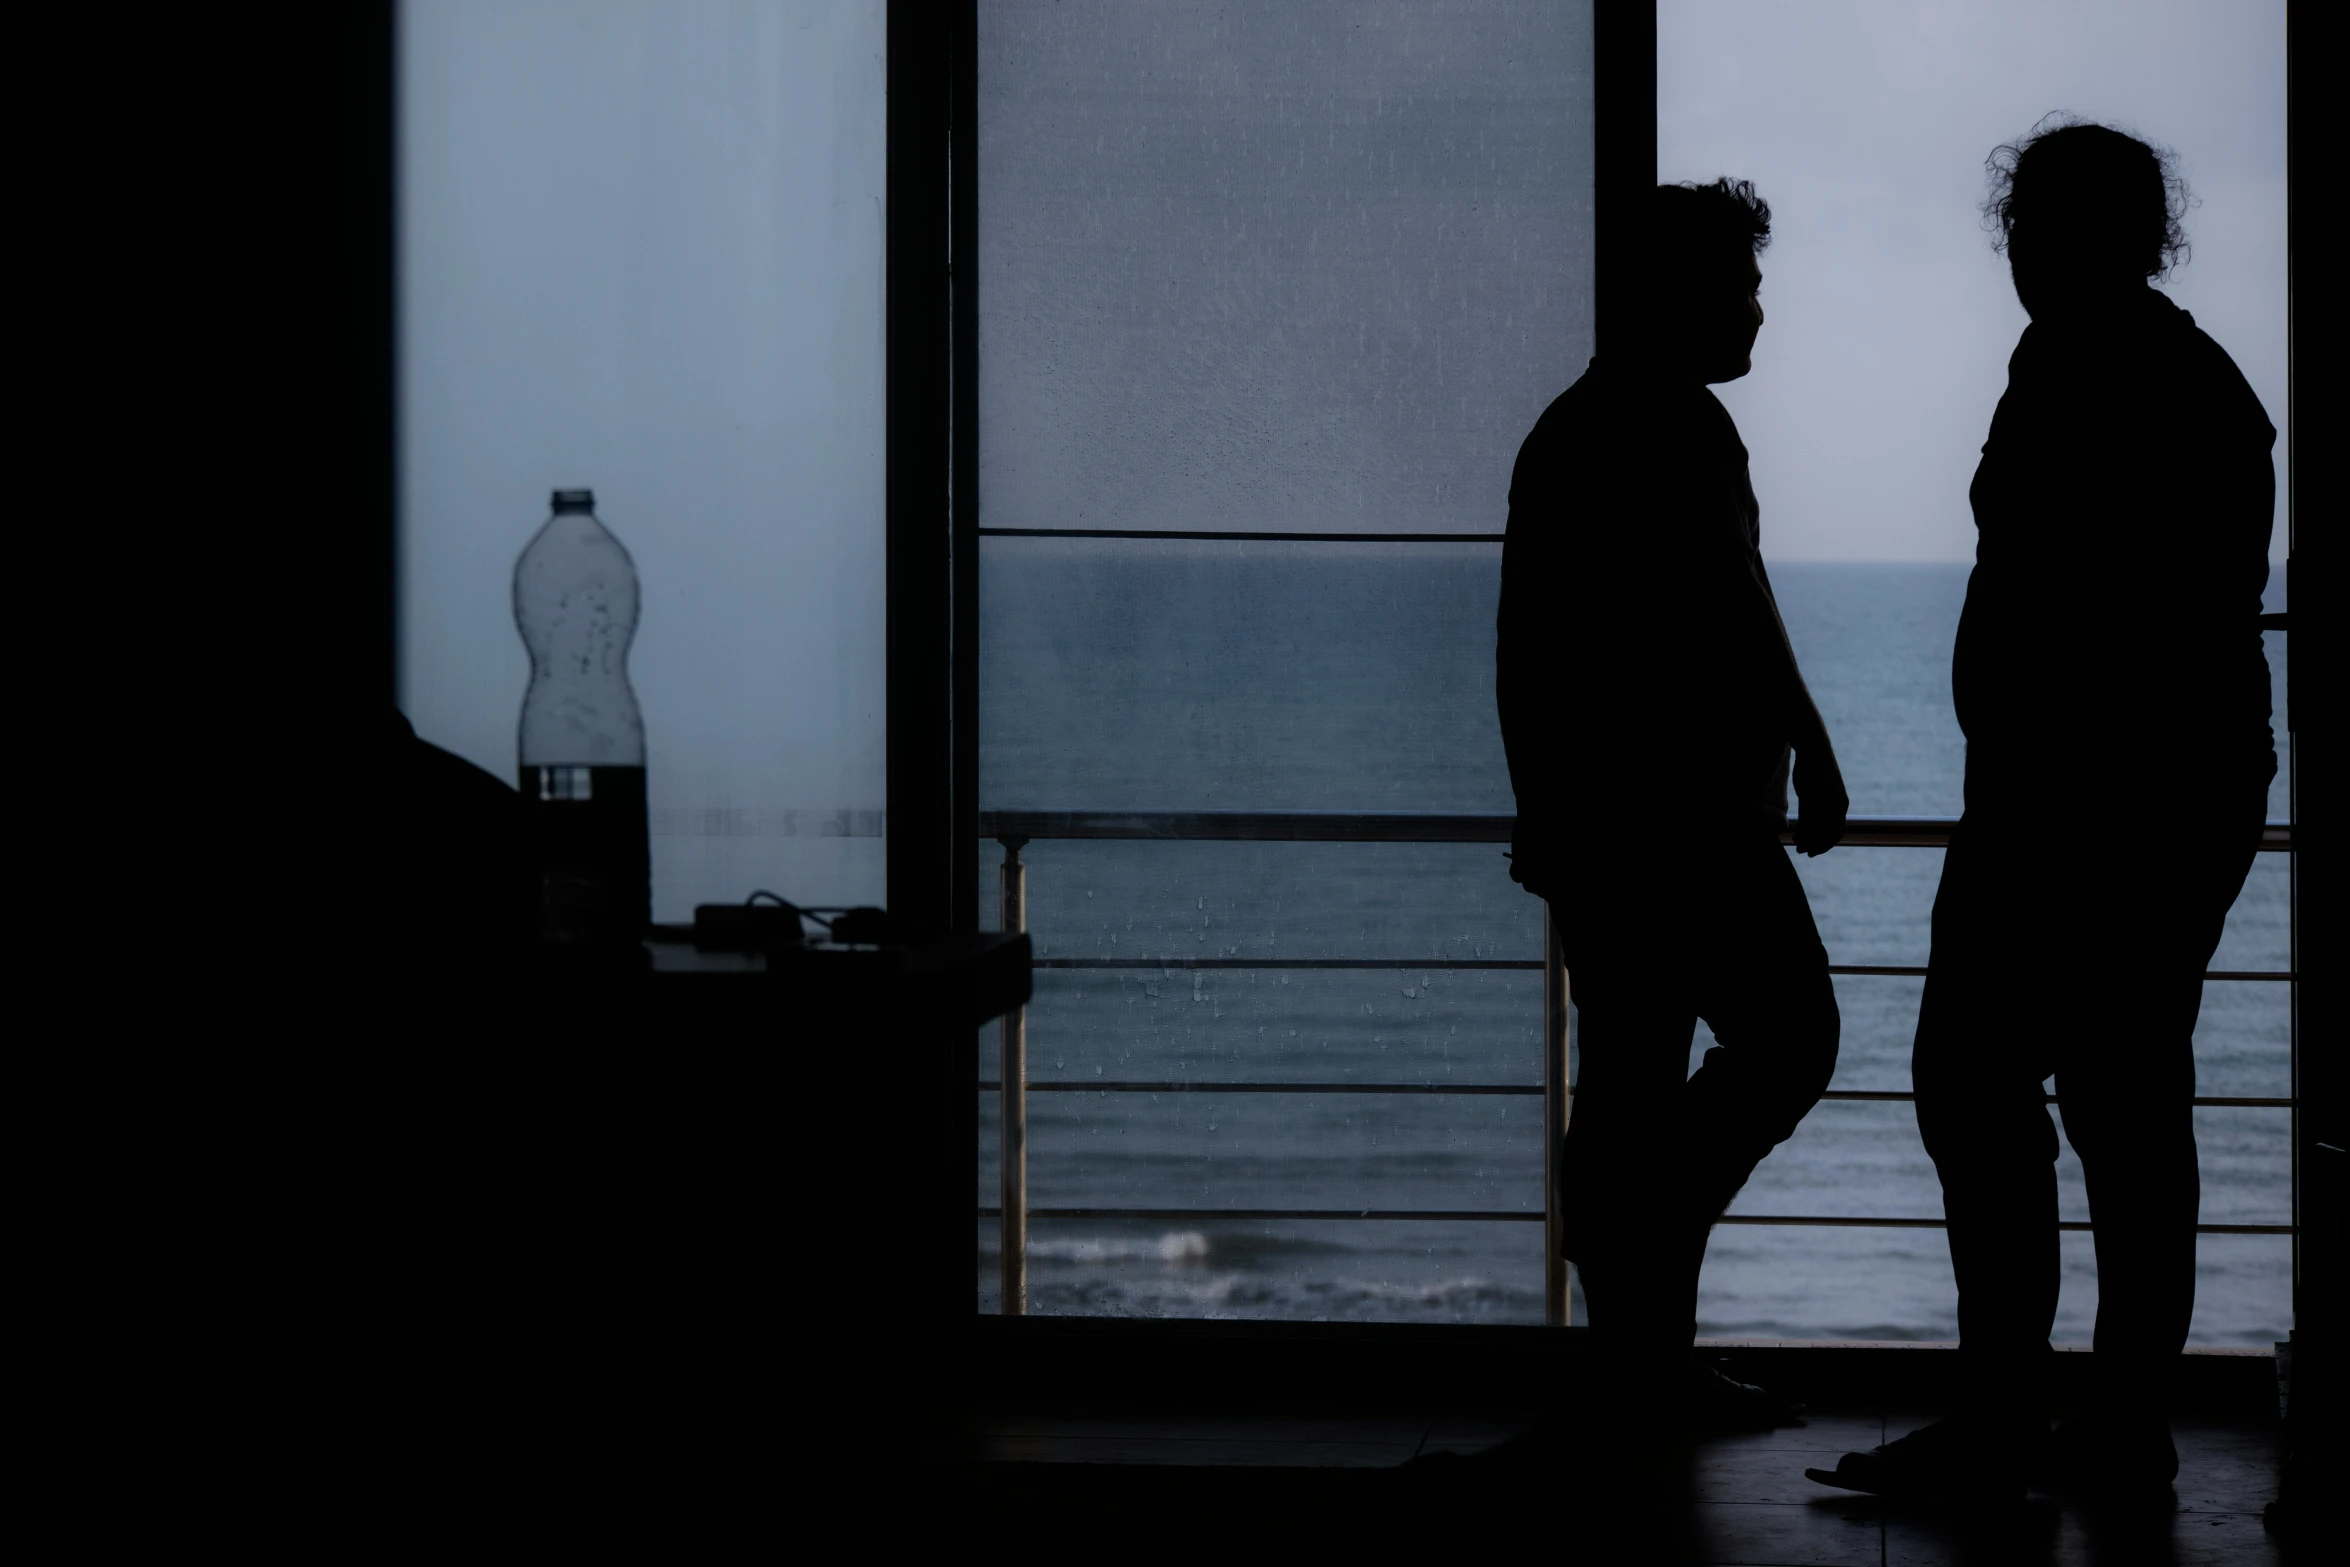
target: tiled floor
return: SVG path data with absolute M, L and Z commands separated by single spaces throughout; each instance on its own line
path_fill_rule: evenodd
M 1576 1425 L 1570 1409 L 1531 1450 L 1490 1451 L 1529 1427 L 1539 1410 L 1451 1403 L 1401 1409 L 1271 1409 L 1242 1413 L 1118 1406 L 997 1407 L 975 1414 L 969 1427 L 972 1478 L 1013 1506 L 1122 1520 L 1127 1529 L 1210 1527 L 1225 1549 L 1263 1560 L 1409 1559 L 1436 1548 L 1466 1559 L 1520 1534 L 1548 1535 L 1577 1562 L 1677 1562 L 1764 1567 L 1799 1564 L 2093 1564 L 2102 1567 L 2294 1562 L 2304 1558 L 2265 1531 L 2260 1510 L 2275 1494 L 2275 1422 L 2249 1418 L 2198 1418 L 2179 1423 L 2182 1474 L 2167 1505 L 2101 1506 L 2036 1494 L 2019 1509 L 1969 1510 L 1897 1506 L 1812 1484 L 1802 1470 L 1903 1434 L 1929 1417 L 1916 1412 L 1862 1408 L 1822 1410 L 1801 1428 L 1690 1443 Z M 1489 1455 L 1477 1461 L 1397 1466 L 1434 1452 Z

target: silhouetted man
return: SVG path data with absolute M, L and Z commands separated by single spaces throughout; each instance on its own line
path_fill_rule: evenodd
M 1760 1160 L 1791 1133 L 1827 1085 L 1838 1052 L 1839 1012 L 1804 891 L 1782 847 L 1790 762 L 1803 809 L 1795 841 L 1816 856 L 1840 839 L 1848 803 L 1833 749 L 1794 661 L 1764 568 L 1746 451 L 1728 414 L 1705 387 L 1744 376 L 1762 320 L 1757 255 L 1769 240 L 1769 210 L 1746 182 L 1656 190 L 1643 243 L 1647 297 L 1623 319 L 1635 331 L 1550 406 L 1525 442 L 1514 470 L 1498 631 L 1497 698 L 1518 810 L 1512 876 L 1551 904 L 1579 1015 L 1579 1073 L 1561 1169 L 1566 1254 L 1579 1266 L 1602 1369 L 1624 1396 L 1692 1402 L 1705 1420 L 1767 1425 L 1796 1411 L 1693 1361 L 1697 1280 L 1710 1228 Z M 1699 1016 L 1720 1041 L 1693 1076 L 1687 1060 Z
M 1965 812 L 1945 861 L 1913 1066 L 1921 1131 L 1941 1179 L 1958 1291 L 1963 1404 L 1953 1417 L 1814 1478 L 1895 1495 L 2016 1496 L 2041 1462 L 2060 1480 L 2160 1492 L 2177 1472 L 2166 1399 L 2192 1314 L 2198 1205 L 2191 1043 L 2204 973 L 2257 848 L 2274 768 L 2267 671 L 2258 628 L 2273 510 L 2272 426 L 2232 360 L 2149 283 L 2183 248 L 2184 190 L 2148 145 L 2097 124 L 2065 124 L 1993 154 L 1993 217 L 2030 323 L 2016 349 L 1970 494 L 1980 539 L 1952 664 L 1957 713 L 1967 738 Z M 2049 1076 L 2087 1180 L 2100 1282 L 2093 1412 L 2047 1439 L 2046 1371 L 2059 1285 L 2055 1130 L 2043 1104 Z

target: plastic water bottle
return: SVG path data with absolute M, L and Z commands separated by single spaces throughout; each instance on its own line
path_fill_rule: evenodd
M 541 941 L 570 948 L 618 947 L 640 942 L 650 917 L 645 738 L 640 709 L 627 677 L 626 659 L 639 617 L 639 583 L 630 554 L 594 514 L 593 493 L 586 489 L 554 491 L 551 516 L 519 557 L 513 583 L 514 616 L 532 664 L 519 724 L 520 783 L 540 887 Z

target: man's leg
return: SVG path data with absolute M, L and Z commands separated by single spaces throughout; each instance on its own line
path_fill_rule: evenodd
M 2190 981 L 2133 964 L 2097 988 L 2115 1004 L 2097 1028 L 2107 1039 L 2071 1042 L 2055 1080 L 2067 1138 L 2082 1161 L 2094 1227 L 2100 1302 L 2095 1333 L 2097 1402 L 2136 1414 L 2166 1416 L 2172 1373 L 2188 1332 L 2193 1306 L 2199 1177 L 2192 1117 L 2194 1078 L 2192 1031 L 2199 1006 L 2200 972 Z
M 2106 1456 L 2151 1483 L 2167 1480 L 2176 1463 L 2167 1439 L 2168 1400 L 2193 1311 L 2199 1184 L 2192 1115 L 2195 1074 L 2192 1043 L 2204 972 L 2257 849 L 2258 827 L 2243 812 L 2244 828 L 2222 840 L 2175 845 L 2155 866 L 2140 860 L 2110 867 L 2092 1005 L 2060 1042 L 2056 1085 L 2067 1137 L 2083 1163 L 2094 1227 L 2101 1300 L 2095 1334 L 2095 1415 L 2115 1449 Z
M 1717 862 L 1718 875 L 1706 894 L 1714 901 L 1700 982 L 1700 1007 L 1718 1041 L 1682 1088 L 1679 1157 L 1682 1176 L 1672 1291 L 1682 1339 L 1694 1339 L 1698 1280 L 1710 1230 L 1762 1159 L 1793 1133 L 1824 1092 L 1833 1074 L 1839 1049 L 1840 1017 L 1828 966 L 1803 887 L 1783 847 L 1766 840 L 1729 849 Z
M 1670 1349 L 1671 1307 L 1660 1286 L 1669 1274 L 1679 1178 L 1677 1159 L 1680 1091 L 1696 1017 L 1678 977 L 1656 962 L 1644 944 L 1671 945 L 1642 921 L 1624 919 L 1626 906 L 1587 881 L 1579 889 L 1579 909 L 1558 911 L 1576 1007 L 1578 1068 L 1559 1170 L 1564 1250 L 1580 1272 L 1593 1335 L 1604 1347 L 1601 1361 L 1633 1383 L 1648 1378 Z
M 1912 1059 L 1920 1132 L 1939 1173 L 1959 1299 L 1961 1406 L 1955 1415 L 1868 1453 L 1846 1453 L 1833 1470 L 1806 1470 L 1820 1483 L 1889 1495 L 1979 1502 L 2019 1499 L 2046 1440 L 2046 1374 L 2059 1279 L 2055 1162 L 2058 1140 L 2040 1086 L 2054 1065 L 2046 1050 L 2048 1008 L 2059 1000 L 2059 988 L 2033 978 L 2056 954 L 2047 901 L 2063 895 L 2046 885 L 2045 865 L 1994 840 L 1985 847 L 1963 821 L 1946 858 L 1933 916 L 1932 952 Z
M 1919 1131 L 1941 1181 L 1958 1302 L 1962 1406 L 1992 1427 L 2045 1425 L 2047 1360 L 2060 1279 L 2055 1168 L 2058 1147 L 2042 1084 L 2054 1067 L 2044 1032 L 2056 988 L 2033 976 L 2058 954 L 2034 951 L 2016 933 L 2034 927 L 2033 902 L 2054 894 L 2028 874 L 2036 862 L 2029 856 L 1968 841 L 1964 827 L 1948 852 L 1933 915 L 1933 945 L 1913 1053 Z
M 2169 1437 L 2168 1406 L 2177 1360 L 2188 1335 L 2193 1308 L 2200 1188 L 2192 1114 L 2194 1079 L 2192 1033 L 2199 1002 L 2201 962 L 2191 978 L 2176 972 L 2180 965 L 2139 961 L 2103 966 L 2093 988 L 2109 1007 L 2101 1017 L 2081 1017 L 2076 1037 L 2061 1042 L 2056 1084 L 2066 1137 L 2082 1162 L 2093 1224 L 2099 1295 L 2095 1332 L 2093 1418 L 2060 1431 L 2053 1458 L 2060 1477 L 2077 1483 L 2160 1488 L 2176 1475 L 2176 1454 Z

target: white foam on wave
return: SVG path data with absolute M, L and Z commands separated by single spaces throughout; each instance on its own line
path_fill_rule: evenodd
M 1169 1264 L 1194 1264 L 1204 1262 L 1211 1251 L 1207 1237 L 1196 1230 L 1164 1233 L 1155 1239 L 1134 1237 L 1091 1237 L 1063 1240 L 1029 1240 L 1026 1253 L 1030 1258 L 1085 1264 L 1153 1260 Z
M 1451 1321 L 1540 1320 L 1540 1295 L 1503 1282 L 1471 1278 L 1417 1285 L 1359 1279 L 1290 1281 L 1203 1269 L 1184 1277 L 1159 1276 L 1148 1281 L 1114 1272 L 1065 1273 L 1030 1280 L 1030 1309 L 1037 1314 L 1319 1320 L 1408 1320 Z
M 1474 1276 L 1431 1281 L 1390 1281 L 1341 1278 L 1333 1281 L 1333 1292 L 1347 1296 L 1357 1305 L 1388 1304 L 1415 1306 L 1449 1315 L 1465 1310 L 1501 1310 L 1531 1304 L 1539 1311 L 1540 1294 L 1505 1282 Z

